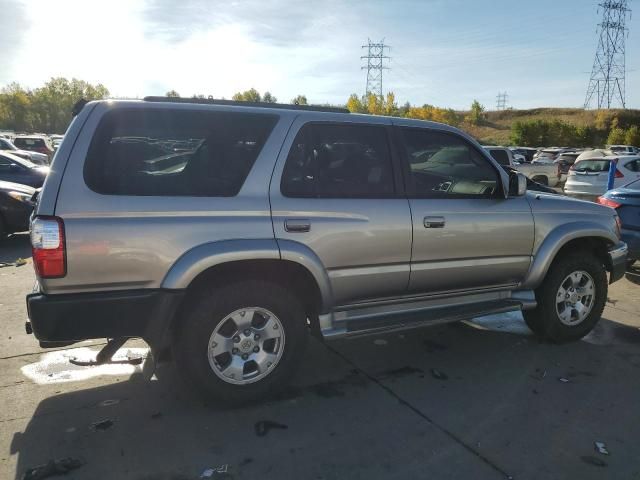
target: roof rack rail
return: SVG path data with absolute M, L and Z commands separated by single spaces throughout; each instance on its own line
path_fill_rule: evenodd
M 154 96 L 147 96 L 142 99 L 149 102 L 191 103 L 192 104 L 209 104 L 266 108 L 311 111 L 339 113 L 350 113 L 348 109 L 341 107 L 322 106 L 310 105 L 300 105 L 276 103 L 254 102 L 239 101 L 219 99 L 209 98 L 188 98 L 176 97 Z

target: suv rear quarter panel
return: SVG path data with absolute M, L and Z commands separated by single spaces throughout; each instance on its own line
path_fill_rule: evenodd
M 232 111 L 228 106 L 168 104 L 145 102 L 103 102 L 96 105 L 86 122 L 71 153 L 61 182 L 54 214 L 64 219 L 67 255 L 67 274 L 65 278 L 42 280 L 41 287 L 45 293 L 64 293 L 143 288 L 160 288 L 166 275 L 177 260 L 191 250 L 201 245 L 226 240 L 263 239 L 274 248 L 274 257 L 278 256 L 270 215 L 268 195 L 269 180 L 284 137 L 295 115 L 290 112 L 265 111 L 278 115 L 279 119 L 237 196 L 233 197 L 142 196 L 102 195 L 91 190 L 85 183 L 83 169 L 92 136 L 105 113 L 114 108 L 174 109 Z

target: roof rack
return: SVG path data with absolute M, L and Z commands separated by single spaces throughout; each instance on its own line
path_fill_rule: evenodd
M 147 96 L 142 99 L 149 102 L 164 102 L 177 103 L 200 104 L 210 104 L 235 106 L 254 107 L 278 109 L 312 111 L 338 113 L 350 113 L 348 109 L 341 107 L 322 106 L 310 105 L 300 105 L 276 103 L 254 102 L 239 101 L 219 99 L 209 98 L 187 98 L 159 96 Z

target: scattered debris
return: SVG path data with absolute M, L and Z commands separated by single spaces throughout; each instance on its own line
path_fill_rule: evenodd
M 600 459 L 596 457 L 590 455 L 588 456 L 583 456 L 581 457 L 582 461 L 588 464 L 595 466 L 602 467 L 606 467 L 607 463 Z
M 571 381 L 568 379 L 563 377 L 559 377 L 558 380 L 563 383 L 568 383 Z
M 78 459 L 68 457 L 55 460 L 51 460 L 47 463 L 26 470 L 22 477 L 22 480 L 42 480 L 54 476 L 67 473 L 82 466 L 84 462 Z
M 387 340 L 383 339 L 376 339 L 372 342 L 376 345 L 383 346 L 388 344 Z
M 596 452 L 597 452 L 604 455 L 609 455 L 609 452 L 604 442 L 600 442 L 596 441 L 594 444 Z
M 18 258 L 14 263 L 15 266 L 18 267 L 23 266 L 27 264 L 27 262 L 26 260 L 22 258 Z
M 547 372 L 546 370 L 542 371 L 541 369 L 537 368 L 535 369 L 535 373 L 531 374 L 530 377 L 537 380 L 541 380 L 545 378 L 547 374 Z
M 105 407 L 115 405 L 121 402 L 117 399 L 108 399 L 103 401 L 98 404 L 99 407 Z
M 91 424 L 91 428 L 96 431 L 100 430 L 104 431 L 110 428 L 114 425 L 113 421 L 109 419 L 103 419 L 105 420 L 98 421 Z
M 228 472 L 228 464 L 225 464 L 220 466 L 206 469 L 201 473 L 200 478 L 203 479 L 211 478 L 216 474 L 224 474 Z
M 439 380 L 447 380 L 449 376 L 444 373 L 434 368 L 432 368 L 431 371 L 432 377 Z
M 162 418 L 163 415 L 162 412 L 153 412 L 155 413 L 151 414 L 151 419 L 155 419 L 154 420 Z
M 287 425 L 267 420 L 259 421 L 254 425 L 256 435 L 260 437 L 266 436 L 269 431 L 273 429 L 288 429 Z

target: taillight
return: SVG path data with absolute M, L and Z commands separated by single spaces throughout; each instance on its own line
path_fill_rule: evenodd
M 624 173 L 623 175 L 621 171 L 620 173 L 620 170 L 616 168 L 615 177 L 616 178 L 624 178 Z
M 622 204 L 611 199 L 601 196 L 597 198 L 597 203 L 610 207 L 615 209 L 621 206 Z
M 57 217 L 39 216 L 34 218 L 31 224 L 31 233 L 32 255 L 36 272 L 41 278 L 57 278 L 66 276 L 66 255 L 65 250 L 64 227 L 63 220 Z

